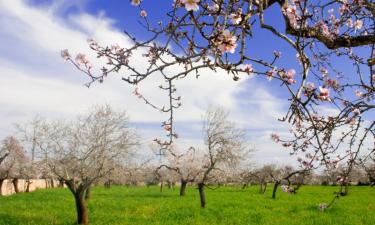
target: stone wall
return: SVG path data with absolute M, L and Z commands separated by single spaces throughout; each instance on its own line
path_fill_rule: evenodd
M 53 181 L 53 185 L 51 181 L 52 180 L 38 179 L 32 179 L 30 185 L 29 190 L 30 192 L 38 189 L 42 189 L 46 188 L 57 187 L 58 185 L 58 181 Z M 15 193 L 14 186 L 12 182 L 12 180 L 8 179 L 9 180 L 5 180 L 2 186 L 1 191 L 2 195 L 11 195 Z M 25 192 L 27 188 L 27 184 L 26 180 L 22 179 L 19 179 L 18 182 L 18 188 L 20 192 Z

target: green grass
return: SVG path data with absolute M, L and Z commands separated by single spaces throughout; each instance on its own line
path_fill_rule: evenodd
M 198 191 L 191 186 L 187 191 L 187 197 L 178 197 L 178 188 L 171 190 L 165 189 L 164 193 L 159 192 L 158 187 L 113 187 L 109 190 L 99 187 L 92 189 L 92 197 L 89 202 L 90 224 L 158 224 L 162 225 L 171 224 L 254 224 L 265 225 L 269 224 L 282 225 L 328 225 L 332 224 L 343 225 L 375 224 L 375 188 L 367 187 L 351 187 L 350 195 L 339 199 L 333 207 L 324 212 L 318 211 L 318 204 L 322 202 L 329 202 L 332 198 L 332 194 L 338 187 L 303 186 L 297 196 L 279 192 L 276 200 L 271 199 L 270 186 L 265 195 L 258 194 L 258 187 L 251 187 L 244 190 L 238 187 L 226 188 L 221 188 L 214 190 L 207 190 L 207 209 L 200 209 Z M 75 224 L 75 207 L 72 195 L 67 189 L 50 189 L 48 190 L 40 190 L 30 193 L 24 193 L 6 197 L 0 197 L 0 224 L 8 225 L 17 224 L 33 224 L 37 225 L 50 224 Z

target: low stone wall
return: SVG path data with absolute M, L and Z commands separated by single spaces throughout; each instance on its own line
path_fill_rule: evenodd
M 30 184 L 29 189 L 30 192 L 38 189 L 42 189 L 54 187 L 58 187 L 58 181 L 53 181 L 53 186 L 51 180 L 39 179 L 32 179 Z M 14 186 L 11 179 L 9 179 L 4 181 L 1 190 L 2 195 L 10 195 L 15 194 Z M 20 192 L 26 192 L 27 186 L 27 181 L 23 179 L 19 179 L 18 182 L 18 188 Z

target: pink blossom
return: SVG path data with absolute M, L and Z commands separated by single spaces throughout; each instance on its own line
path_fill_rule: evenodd
M 133 6 L 137 6 L 140 5 L 141 1 L 142 0 L 132 0 L 131 3 Z
M 274 56 L 278 58 L 282 56 L 280 55 L 283 54 L 279 51 L 274 50 L 273 52 Z
M 288 5 L 287 7 L 283 7 L 282 10 L 283 14 L 288 17 L 288 18 L 290 22 L 291 26 L 295 28 L 298 27 L 298 23 L 297 22 L 299 18 L 297 15 L 297 7 L 294 5 Z
M 78 66 L 87 64 L 89 61 L 87 59 L 85 54 L 80 53 L 78 54 L 77 55 L 75 59 L 75 63 L 76 62 Z
M 207 7 L 208 11 L 213 12 L 213 13 L 218 11 L 219 9 L 219 5 L 215 3 L 213 3 L 213 4 Z
M 309 96 L 313 94 L 315 90 L 315 86 L 314 83 L 308 82 L 304 88 L 304 94 L 305 96 Z
M 94 39 L 90 38 L 88 39 L 87 40 L 87 41 L 89 45 L 92 49 L 96 49 L 100 46 L 98 44 Z
M 278 134 L 272 133 L 271 135 L 271 139 L 276 142 L 279 142 L 280 140 L 280 136 Z
M 237 46 L 237 36 L 233 35 L 229 30 L 225 30 L 221 32 L 218 38 L 219 42 L 218 49 L 223 53 L 227 52 L 234 53 Z
M 142 17 L 147 17 L 147 12 L 145 10 L 141 10 L 140 15 Z
M 319 99 L 323 101 L 330 101 L 330 96 L 329 89 L 325 88 L 320 86 L 319 88 L 320 92 L 318 98 Z
M 340 13 L 341 15 L 349 11 L 349 4 L 346 3 L 344 4 L 340 7 Z
M 254 69 L 253 71 L 253 67 L 252 64 L 246 64 L 244 67 L 244 71 L 249 75 L 253 73 Z
M 319 210 L 323 211 L 328 208 L 328 204 L 326 203 L 320 203 L 319 206 Z
M 353 113 L 355 117 L 358 116 L 362 115 L 361 114 L 361 111 L 357 108 L 355 108 L 352 110 L 352 114 Z
M 294 77 L 296 73 L 297 72 L 293 69 L 291 69 L 287 71 L 286 76 L 286 80 L 288 84 L 292 84 L 297 82 L 294 80 Z
M 69 61 L 67 60 L 71 59 L 71 55 L 70 55 L 68 50 L 66 49 L 65 49 L 61 51 L 61 56 L 65 61 Z
M 281 190 L 284 192 L 288 193 L 292 193 L 293 192 L 293 188 L 287 185 L 281 185 Z
M 357 20 L 354 22 L 354 26 L 355 30 L 360 30 L 361 29 L 363 25 L 363 21 L 361 20 Z
M 316 26 L 320 31 L 323 35 L 331 37 L 331 34 L 329 28 L 325 22 L 321 21 L 320 21 L 316 23 Z
M 167 132 L 170 132 L 172 130 L 172 126 L 170 124 L 166 124 L 165 123 L 164 128 Z
M 356 96 L 361 98 L 365 96 L 366 95 L 362 94 L 364 93 L 358 90 L 356 90 L 355 93 Z
M 184 5 L 187 11 L 195 11 L 199 10 L 199 5 L 197 4 L 201 1 L 199 0 L 182 0 L 182 2 Z
M 240 10 L 236 13 L 233 13 L 229 15 L 230 21 L 231 19 L 232 24 L 239 24 L 241 22 L 242 18 L 241 16 L 242 10 Z
M 346 21 L 346 25 L 350 28 L 352 28 L 354 26 L 353 22 L 351 18 L 350 18 Z
M 274 69 L 267 71 L 266 75 L 267 75 L 269 81 L 271 81 L 275 75 L 276 74 L 276 70 Z

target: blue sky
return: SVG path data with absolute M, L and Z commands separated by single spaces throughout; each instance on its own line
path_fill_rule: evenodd
M 79 113 L 83 113 L 93 104 L 111 104 L 114 108 L 127 111 L 130 118 L 139 133 L 143 136 L 144 148 L 156 137 L 161 139 L 165 134 L 159 125 L 167 117 L 146 105 L 132 95 L 134 88 L 121 81 L 121 75 L 113 75 L 103 84 L 97 84 L 88 89 L 83 85 L 88 79 L 60 58 L 60 50 L 67 48 L 73 53 L 83 52 L 93 59 L 94 67 L 99 68 L 102 62 L 95 60 L 95 55 L 88 49 L 85 39 L 92 37 L 103 44 L 119 44 L 125 46 L 130 43 L 121 33 L 125 29 L 141 39 L 148 35 L 138 26 L 139 9 L 130 5 L 129 1 L 90 0 L 72 1 L 67 0 L 45 1 L 0 0 L 0 138 L 15 132 L 13 124 L 26 122 L 38 114 L 47 118 L 71 118 Z M 225 73 L 214 74 L 208 72 L 199 79 L 189 78 L 177 83 L 178 92 L 183 98 L 183 106 L 176 114 L 176 122 L 177 130 L 181 137 L 178 144 L 184 148 L 190 145 L 202 146 L 201 116 L 209 105 L 220 105 L 231 112 L 231 118 L 248 131 L 249 142 L 258 150 L 254 155 L 254 161 L 258 164 L 269 162 L 283 163 L 294 162 L 286 150 L 271 141 L 269 137 L 272 132 L 288 135 L 288 125 L 276 121 L 286 112 L 287 102 L 278 82 L 270 82 L 263 78 L 251 77 L 243 77 L 239 82 L 235 82 Z M 295 54 L 288 46 L 265 31 L 255 26 L 253 39 L 248 50 L 251 55 L 266 59 L 271 57 L 274 50 L 283 52 L 281 62 L 293 68 L 298 66 L 295 60 Z M 158 104 L 163 104 L 167 97 L 157 89 L 157 80 L 151 80 L 140 85 L 140 92 Z M 162 0 L 155 4 L 147 4 L 146 9 L 150 18 L 162 18 L 161 12 L 172 4 L 172 0 Z M 266 19 L 281 28 L 279 15 L 274 7 Z

